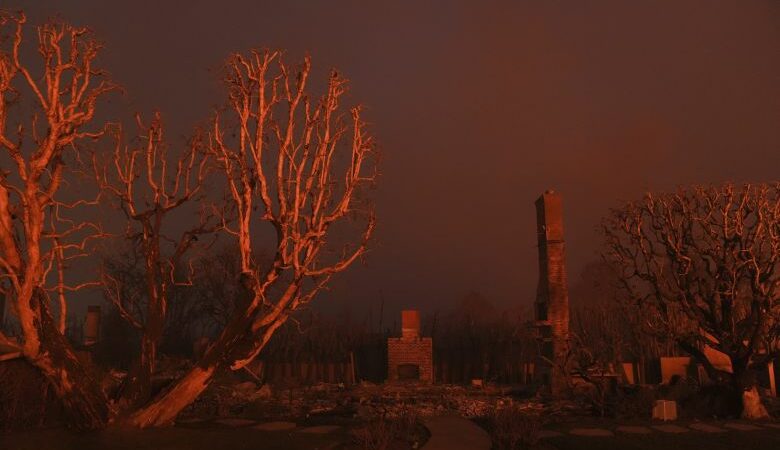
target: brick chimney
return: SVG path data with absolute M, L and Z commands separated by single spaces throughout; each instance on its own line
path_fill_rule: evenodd
M 536 303 L 536 320 L 540 335 L 542 356 L 559 363 L 564 360 L 567 349 L 569 333 L 569 310 L 568 289 L 565 262 L 565 249 L 563 225 L 563 205 L 561 195 L 552 191 L 547 191 L 536 201 L 539 268 L 539 280 Z M 566 374 L 556 367 L 540 363 L 540 375 L 546 377 L 553 395 L 561 394 L 566 385 Z
M 394 382 L 401 381 L 415 381 L 429 383 L 434 382 L 433 363 L 432 338 L 420 336 L 420 315 L 418 310 L 404 310 L 402 313 L 401 338 L 388 338 L 388 381 Z
M 420 318 L 419 311 L 415 310 L 402 310 L 402 331 L 401 335 L 402 339 L 418 339 L 420 336 Z
M 84 325 L 84 345 L 94 345 L 99 339 L 100 328 L 101 312 L 101 308 L 97 305 L 89 305 L 87 311 L 86 319 Z

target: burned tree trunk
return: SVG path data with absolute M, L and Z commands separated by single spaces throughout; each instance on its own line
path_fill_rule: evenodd
M 24 353 L 28 360 L 40 370 L 53 387 L 67 414 L 67 419 L 70 425 L 79 429 L 98 429 L 106 425 L 110 414 L 108 399 L 101 389 L 101 385 L 89 369 L 76 355 L 71 345 L 59 331 L 42 295 L 38 293 L 33 301 L 41 311 L 41 321 L 36 324 L 41 338 L 41 348 L 46 350 L 34 355 Z
M 66 151 L 78 151 L 77 143 L 87 138 L 100 138 L 102 130 L 91 132 L 84 130 L 93 120 L 97 100 L 116 88 L 92 64 L 101 46 L 85 30 L 54 22 L 37 27 L 38 51 L 43 63 L 26 64 L 21 58 L 25 15 L 0 12 L 0 29 L 12 28 L 9 39 L 2 41 L 0 51 L 0 147 L 6 152 L 13 175 L 3 172 L 0 177 L 0 273 L 6 281 L 4 295 L 11 301 L 22 331 L 22 353 L 29 362 L 39 369 L 54 388 L 69 413 L 72 423 L 79 428 L 96 428 L 106 424 L 109 416 L 108 401 L 83 363 L 79 361 L 50 312 L 48 290 L 61 292 L 60 300 L 64 306 L 64 294 L 84 286 L 68 286 L 61 277 L 53 289 L 47 287 L 47 276 L 56 261 L 61 268 L 61 262 L 86 255 L 85 244 L 102 233 L 96 224 L 69 220 L 64 213 L 76 206 L 91 203 L 88 199 L 67 203 L 56 200 L 65 171 Z M 9 111 L 20 94 L 29 97 L 33 117 L 28 124 L 18 117 L 11 118 Z M 31 73 L 31 66 L 43 68 L 41 75 Z M 17 136 L 6 136 L 7 130 L 17 130 Z
M 347 269 L 363 253 L 374 228 L 373 210 L 358 196 L 363 187 L 373 182 L 375 174 L 371 169 L 373 146 L 357 107 L 351 110 L 351 120 L 345 122 L 339 114 L 339 102 L 346 82 L 334 72 L 329 80 L 326 94 L 316 103 L 312 103 L 306 89 L 310 66 L 308 57 L 296 71 L 282 63 L 280 52 L 254 51 L 247 55 L 235 55 L 227 62 L 228 111 L 216 113 L 207 146 L 227 184 L 227 204 L 222 211 L 222 230 L 234 239 L 241 264 L 241 284 L 246 290 L 246 299 L 237 300 L 228 324 L 194 369 L 151 403 L 131 416 L 129 422 L 140 427 L 167 425 L 207 387 L 216 372 L 228 368 L 236 370 L 248 364 L 265 346 L 272 335 L 297 308 L 310 302 L 329 282 L 332 276 Z M 261 267 L 253 245 L 257 218 L 270 224 L 276 239 L 275 259 L 268 267 Z M 331 225 L 353 216 L 362 221 L 359 242 L 343 246 L 340 252 L 328 252 L 326 248 L 333 248 Z M 235 212 L 235 217 L 228 218 L 227 211 Z
M 333 71 L 322 99 L 314 102 L 305 90 L 310 68 L 308 57 L 298 69 L 283 64 L 280 52 L 256 52 L 233 56 L 227 64 L 228 109 L 217 111 L 205 148 L 224 178 L 227 200 L 202 211 L 199 224 L 183 234 L 179 242 L 163 253 L 161 227 L 165 213 L 194 198 L 205 175 L 205 162 L 192 147 L 171 171 L 161 147 L 161 127 L 154 123 L 147 130 L 147 152 L 117 148 L 115 161 L 119 184 L 108 182 L 106 171 L 94 170 L 103 187 L 116 194 L 129 218 L 140 226 L 140 239 L 146 252 L 147 290 L 145 317 L 138 317 L 126 308 L 128 300 L 110 294 L 115 281 L 109 276 L 102 281 L 121 315 L 143 333 L 142 352 L 124 394 L 127 421 L 140 426 L 166 425 L 204 390 L 218 369 L 240 369 L 260 352 L 278 327 L 298 308 L 311 302 L 336 274 L 343 271 L 364 254 L 375 225 L 373 209 L 360 192 L 374 181 L 374 145 L 357 107 L 343 115 L 339 103 L 347 82 Z M 62 215 L 75 206 L 97 203 L 98 199 L 67 203 L 57 200 L 69 153 L 78 152 L 80 140 L 101 138 L 107 128 L 83 131 L 93 120 L 97 99 L 116 88 L 93 64 L 100 47 L 85 30 L 53 22 L 38 28 L 38 53 L 42 58 L 43 73 L 34 75 L 19 58 L 25 16 L 0 13 L 0 27 L 15 26 L 11 38 L 0 43 L 11 48 L 0 51 L 0 144 L 15 173 L 0 173 L 0 270 L 3 293 L 11 301 L 22 330 L 22 354 L 48 378 L 70 412 L 74 422 L 84 429 L 104 426 L 115 412 L 84 364 L 76 356 L 63 334 L 66 293 L 84 286 L 66 286 L 66 276 L 59 276 L 53 287 L 47 284 L 52 267 L 63 269 L 67 260 L 88 255 L 87 243 L 104 234 L 97 224 L 72 220 Z M 240 261 L 241 281 L 248 293 L 232 305 L 232 316 L 221 335 L 192 370 L 150 403 L 145 403 L 166 318 L 168 286 L 175 284 L 174 269 L 182 266 L 182 256 L 205 228 L 203 218 L 215 216 L 214 226 L 234 240 Z M 276 242 L 273 263 L 263 265 L 252 242 L 259 221 L 269 224 Z M 29 124 L 9 119 L 8 109 L 20 91 L 31 96 L 35 109 Z M 138 209 L 133 184 L 138 179 L 134 162 L 138 153 L 146 157 L 145 179 L 151 200 Z M 58 324 L 50 313 L 48 290 L 57 292 L 61 316 Z M 346 226 L 335 237 L 331 226 L 351 220 L 357 224 L 357 238 L 348 238 L 355 227 Z M 17 130 L 20 135 L 9 138 L 7 130 Z M 165 174 L 175 173 L 172 182 Z
M 162 394 L 152 402 L 136 411 L 127 419 L 128 423 L 135 426 L 143 427 L 164 426 L 171 425 L 179 413 L 190 404 L 208 387 L 215 373 L 228 367 L 230 363 L 229 358 L 241 342 L 246 333 L 250 321 L 248 315 L 235 316 L 232 322 L 228 324 L 217 341 L 209 347 L 204 355 L 190 371 L 182 378 L 176 381 L 173 387 Z
M 5 323 L 6 301 L 6 297 L 4 292 L 0 292 L 0 327 L 1 329 L 4 323 Z
M 647 194 L 642 200 L 629 203 L 613 211 L 603 227 L 608 247 L 605 257 L 620 271 L 620 282 L 646 317 L 644 331 L 654 336 L 676 343 L 702 364 L 712 380 L 731 390 L 738 398 L 755 385 L 753 367 L 760 360 L 768 361 L 780 354 L 775 344 L 780 336 L 780 310 L 778 303 L 780 280 L 780 233 L 780 183 L 759 185 L 694 187 L 667 194 Z M 731 368 L 715 367 L 711 350 L 724 356 Z
M 123 144 L 121 133 L 117 136 L 117 145 L 110 161 L 99 162 L 96 157 L 93 161 L 96 180 L 103 190 L 113 196 L 128 219 L 127 239 L 143 257 L 144 290 L 132 298 L 122 295 L 123 287 L 117 277 L 109 273 L 104 274 L 106 295 L 129 324 L 141 332 L 141 347 L 139 356 L 124 383 L 120 403 L 129 410 L 146 404 L 151 394 L 151 379 L 155 369 L 159 347 L 166 325 L 170 290 L 173 285 L 190 285 L 191 279 L 178 280 L 175 271 L 185 264 L 184 258 L 199 236 L 211 233 L 218 227 L 211 214 L 204 213 L 202 186 L 206 175 L 207 158 L 203 153 L 198 135 L 188 142 L 188 148 L 177 157 L 170 157 L 163 135 L 163 125 L 159 114 L 155 114 L 150 124 L 146 125 L 137 117 L 142 147 L 137 149 Z M 175 241 L 169 236 L 174 234 L 165 228 L 171 216 L 188 207 L 201 207 L 201 214 L 196 226 L 179 233 Z M 108 171 L 105 166 L 112 166 L 114 170 Z
M 140 406 L 147 402 L 150 398 L 152 377 L 154 373 L 158 356 L 158 349 L 163 333 L 165 322 L 165 292 L 158 294 L 153 286 L 147 289 L 151 294 L 148 298 L 148 304 L 141 339 L 139 356 L 133 365 L 124 383 L 120 401 L 127 407 L 132 408 Z

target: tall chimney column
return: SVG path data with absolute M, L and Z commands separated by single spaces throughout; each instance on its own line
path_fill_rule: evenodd
M 568 346 L 569 330 L 569 308 L 567 279 L 565 265 L 565 254 L 563 224 L 563 208 L 561 195 L 548 189 L 536 202 L 539 267 L 539 281 L 535 306 L 536 319 L 543 356 L 555 364 L 541 363 L 542 373 L 546 374 L 552 395 L 558 395 L 565 389 L 568 374 L 564 373 L 561 369 Z

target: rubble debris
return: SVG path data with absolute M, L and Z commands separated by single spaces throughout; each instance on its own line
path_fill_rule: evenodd
M 264 384 L 261 388 L 252 393 L 249 398 L 250 401 L 255 401 L 261 399 L 267 399 L 272 397 L 272 392 L 270 387 L 268 384 Z
M 234 391 L 234 395 L 241 396 L 249 396 L 253 394 L 257 390 L 257 386 L 254 382 L 248 381 L 246 382 L 239 383 L 233 386 Z

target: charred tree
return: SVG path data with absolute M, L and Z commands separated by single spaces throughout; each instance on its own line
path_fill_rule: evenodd
M 151 403 L 134 414 L 129 422 L 140 427 L 167 425 L 206 388 L 218 369 L 241 369 L 262 350 L 276 330 L 299 308 L 313 300 L 336 274 L 345 270 L 364 253 L 375 226 L 373 211 L 360 193 L 375 180 L 373 139 L 367 134 L 360 108 L 352 108 L 347 115 L 342 112 L 341 103 L 347 82 L 334 71 L 329 77 L 324 95 L 318 101 L 307 91 L 311 65 L 308 56 L 298 68 L 283 63 L 281 52 L 253 51 L 248 54 L 236 54 L 226 62 L 227 107 L 215 114 L 208 137 L 207 150 L 215 160 L 227 188 L 225 206 L 214 210 L 222 215 L 222 231 L 233 239 L 240 261 L 240 281 L 246 295 L 236 301 L 227 324 L 193 369 Z M 254 243 L 263 242 L 257 232 L 269 230 L 275 256 L 268 266 L 261 265 Z
M 85 198 L 69 204 L 58 199 L 68 159 L 75 156 L 85 141 L 103 136 L 104 126 L 94 122 L 97 101 L 116 87 L 94 63 L 101 47 L 87 29 L 52 22 L 37 27 L 37 62 L 22 57 L 23 37 L 26 19 L 24 15 L 1 12 L 0 31 L 9 35 L 0 48 L 0 145 L 4 153 L 3 170 L 0 174 L 0 273 L 4 280 L 4 293 L 21 328 L 21 349 L 25 358 L 42 372 L 66 407 L 74 424 L 83 428 L 101 427 L 107 422 L 109 414 L 108 401 L 88 369 L 77 358 L 72 347 L 63 335 L 66 310 L 65 293 L 80 287 L 66 285 L 63 277 L 58 277 L 53 288 L 47 282 L 54 266 L 61 270 L 65 261 L 84 255 L 87 242 L 102 233 L 96 224 L 67 219 L 67 210 L 91 202 Z M 56 320 L 51 312 L 49 291 L 57 292 L 60 320 Z M 30 109 L 30 122 L 22 120 L 23 114 L 10 114 L 14 107 Z
M 127 216 L 130 233 L 143 256 L 145 308 L 127 307 L 137 299 L 122 298 L 119 280 L 107 275 L 101 282 L 67 285 L 65 273 L 70 259 L 88 255 L 88 242 L 104 235 L 98 224 L 69 219 L 66 211 L 78 206 L 98 203 L 100 197 L 67 203 L 58 199 L 70 157 L 78 163 L 85 141 L 101 138 L 109 129 L 104 125 L 94 126 L 97 100 L 117 88 L 94 64 L 100 47 L 87 30 L 55 22 L 37 27 L 39 64 L 21 62 L 24 15 L 0 15 L 0 28 L 12 28 L 0 54 L 0 139 L 6 170 L 0 173 L 0 288 L 21 328 L 20 351 L 44 375 L 66 407 L 73 423 L 82 428 L 100 428 L 121 413 L 122 421 L 139 426 L 167 425 L 207 387 L 217 370 L 244 368 L 264 347 L 272 335 L 299 308 L 311 302 L 335 275 L 345 270 L 364 254 L 375 225 L 373 210 L 362 194 L 375 180 L 375 146 L 357 107 L 345 112 L 340 106 L 347 82 L 333 71 L 319 100 L 311 96 L 307 83 L 311 67 L 308 57 L 298 68 L 283 63 L 280 52 L 257 51 L 231 57 L 226 64 L 227 106 L 216 112 L 209 130 L 177 159 L 167 157 L 159 118 L 144 126 L 140 146 L 123 146 L 120 138 L 110 165 L 93 164 L 102 194 L 111 193 Z M 236 298 L 231 302 L 223 331 L 194 367 L 155 399 L 149 399 L 149 385 L 166 321 L 170 289 L 177 282 L 175 270 L 192 262 L 186 256 L 198 234 L 214 230 L 230 239 L 240 262 Z M 79 360 L 64 334 L 68 292 L 101 283 L 122 316 L 142 333 L 141 356 L 131 372 L 117 410 L 87 366 Z M 169 215 L 188 204 L 205 205 L 200 197 L 208 159 L 212 159 L 226 189 L 224 201 L 203 208 L 194 226 L 172 242 L 162 230 Z M 29 124 L 8 113 L 19 102 L 33 112 Z M 271 243 L 273 258 L 265 265 L 264 249 Z M 16 341 L 0 334 L 0 341 L 14 346 Z
M 110 162 L 101 164 L 97 158 L 93 158 L 94 175 L 102 189 L 114 198 L 128 221 L 126 239 L 136 248 L 135 253 L 141 256 L 145 289 L 138 293 L 144 295 L 127 295 L 129 289 L 123 289 L 121 278 L 104 270 L 104 285 L 106 296 L 113 304 L 122 318 L 141 333 L 140 354 L 124 383 L 119 404 L 126 408 L 140 406 L 149 400 L 151 383 L 160 344 L 167 320 L 171 287 L 178 285 L 191 285 L 191 271 L 182 279 L 177 279 L 176 270 L 185 266 L 193 268 L 186 257 L 200 236 L 214 232 L 216 224 L 204 205 L 203 185 L 207 172 L 207 159 L 198 136 L 188 141 L 188 148 L 177 157 L 171 154 L 163 137 L 163 126 L 159 113 L 147 126 L 137 115 L 138 127 L 141 133 L 133 145 L 124 145 L 120 132 Z M 191 227 L 174 235 L 167 227 L 174 214 L 199 213 Z
M 722 186 L 688 188 L 671 194 L 647 194 L 641 201 L 631 202 L 613 211 L 603 226 L 608 248 L 605 257 L 621 271 L 619 279 L 645 317 L 645 329 L 656 336 L 671 339 L 702 364 L 711 379 L 728 385 L 738 394 L 754 385 L 754 368 L 763 367 L 779 354 L 780 317 L 778 261 L 780 257 L 780 185 L 770 184 L 735 186 L 729 184 Z M 711 357 L 718 352 L 727 356 L 731 368 L 719 367 Z

